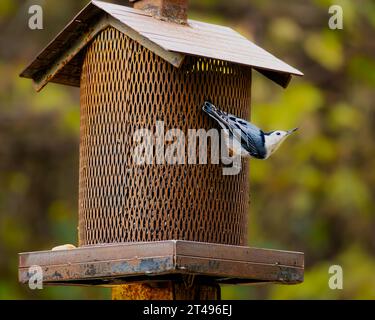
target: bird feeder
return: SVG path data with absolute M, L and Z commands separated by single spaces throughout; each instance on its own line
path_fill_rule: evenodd
M 130 0 L 134 8 L 92 0 L 59 34 L 22 73 L 22 77 L 31 78 L 38 92 L 49 82 L 80 87 L 80 149 L 79 174 L 78 247 L 72 250 L 20 253 L 19 276 L 21 283 L 27 283 L 32 275 L 29 271 L 29 266 L 36 265 L 42 267 L 44 285 L 103 285 L 114 286 L 114 298 L 163 298 L 172 299 L 189 298 L 220 298 L 219 284 L 266 282 L 293 284 L 303 281 L 303 253 L 248 247 L 249 182 L 247 160 L 243 160 L 242 170 L 238 175 L 224 176 L 221 164 L 135 164 L 132 154 L 135 144 L 133 137 L 137 130 L 145 128 L 155 130 L 156 121 L 163 121 L 165 131 L 177 128 L 186 134 L 189 129 L 211 129 L 214 124 L 200 109 L 207 98 L 225 110 L 242 118 L 250 118 L 252 69 L 285 88 L 293 75 L 303 75 L 299 71 L 278 59 L 229 28 L 187 19 L 187 0 Z

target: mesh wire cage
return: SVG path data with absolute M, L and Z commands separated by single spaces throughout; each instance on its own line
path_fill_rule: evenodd
M 215 163 L 198 164 L 199 151 L 195 150 L 196 164 L 189 163 L 189 130 L 210 129 L 217 126 L 202 110 L 203 102 L 208 99 L 228 112 L 248 120 L 250 113 L 252 68 L 285 88 L 293 75 L 303 74 L 252 43 L 231 29 L 185 19 L 186 12 L 182 9 L 177 16 L 159 17 L 162 12 L 173 12 L 173 3 L 186 5 L 186 0 L 133 0 L 144 11 L 97 1 L 90 2 L 56 38 L 38 56 L 20 75 L 33 80 L 37 90 L 41 90 L 48 82 L 52 82 L 80 87 L 80 156 L 79 165 L 78 248 L 74 250 L 20 253 L 19 273 L 20 281 L 27 284 L 31 275 L 28 268 L 32 265 L 43 266 L 45 282 L 53 284 L 99 284 L 156 279 L 172 279 L 179 275 L 195 275 L 221 283 L 245 283 L 259 281 L 298 283 L 303 280 L 303 253 L 251 248 L 247 247 L 249 200 L 248 160 L 242 160 L 241 171 L 235 175 L 223 175 L 223 165 Z M 138 130 L 147 129 L 154 133 L 158 122 L 162 122 L 163 138 L 168 130 L 178 130 L 184 135 L 183 152 L 178 154 L 176 164 L 155 161 L 173 141 L 162 140 L 166 148 L 160 149 L 152 139 L 153 162 L 140 165 L 134 161 L 135 136 Z M 164 3 L 163 10 L 155 10 L 154 4 Z M 212 145 L 208 138 L 208 155 Z
M 231 113 L 247 118 L 250 102 L 251 73 L 249 68 L 218 60 L 195 57 L 188 57 L 180 68 L 176 68 L 114 28 L 108 28 L 100 33 L 88 47 L 83 64 L 81 80 L 81 129 L 79 203 L 79 244 L 86 245 L 120 242 L 172 240 L 184 240 L 239 245 L 246 245 L 248 207 L 249 199 L 247 171 L 247 162 L 239 175 L 224 176 L 219 164 L 188 164 L 187 151 L 181 164 L 157 164 L 156 151 L 151 164 L 138 165 L 134 160 L 134 150 L 137 145 L 134 138 L 137 131 L 146 128 L 154 133 L 157 121 L 163 121 L 163 130 L 180 129 L 187 138 L 189 129 L 211 129 L 215 123 L 204 115 L 201 108 L 206 98 L 212 96 L 219 105 L 230 106 Z M 186 139 L 184 150 L 188 150 L 188 139 Z

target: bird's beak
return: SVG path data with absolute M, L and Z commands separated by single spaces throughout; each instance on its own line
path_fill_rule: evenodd
M 298 130 L 298 126 L 297 128 L 295 128 L 291 130 L 287 131 L 288 136 L 289 135 L 293 133 Z

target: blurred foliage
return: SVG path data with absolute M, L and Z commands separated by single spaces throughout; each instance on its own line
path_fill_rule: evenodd
M 354 298 L 375 299 L 375 169 L 375 108 L 375 43 L 372 39 L 375 31 L 375 2 L 371 0 L 191 0 L 190 18 L 229 25 L 305 73 L 304 78 L 294 78 L 286 92 L 255 72 L 252 96 L 252 121 L 267 130 L 300 127 L 300 131 L 281 147 L 280 151 L 267 161 L 251 161 L 250 177 L 252 187 L 249 232 L 250 246 L 303 251 L 306 257 L 305 283 L 295 286 L 260 285 L 256 286 L 224 286 L 223 298 L 248 299 L 267 298 L 271 299 Z M 62 243 L 76 243 L 78 172 L 79 94 L 77 89 L 51 84 L 39 94 L 35 93 L 29 80 L 19 79 L 18 74 L 44 45 L 56 34 L 87 1 L 47 1 L 1 0 L 0 5 L 0 191 L 0 299 L 27 298 L 41 298 L 86 299 L 109 298 L 109 289 L 95 288 L 51 288 L 39 291 L 32 291 L 17 283 L 17 252 L 47 249 Z M 27 28 L 28 6 L 37 3 L 43 4 L 45 16 L 45 30 L 33 32 Z M 344 30 L 329 30 L 328 25 L 328 7 L 334 3 L 344 8 Z M 344 289 L 332 291 L 328 287 L 328 267 L 334 264 L 342 265 L 344 272 Z

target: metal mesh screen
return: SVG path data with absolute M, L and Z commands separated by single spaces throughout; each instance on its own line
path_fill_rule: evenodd
M 156 121 L 164 121 L 165 131 L 176 127 L 186 133 L 188 129 L 209 129 L 217 125 L 202 112 L 203 102 L 208 98 L 227 111 L 244 118 L 249 116 L 251 73 L 249 68 L 221 61 L 187 56 L 181 68 L 176 68 L 115 29 L 109 28 L 99 34 L 88 47 L 83 65 L 81 81 L 81 126 L 79 200 L 79 246 L 105 243 L 166 240 L 175 239 L 238 245 L 246 245 L 249 195 L 247 161 L 243 161 L 241 174 L 224 177 L 221 165 L 213 164 L 202 165 L 198 164 L 171 165 L 167 164 L 138 165 L 134 163 L 132 152 L 137 144 L 132 140 L 136 129 L 147 128 L 154 130 Z

